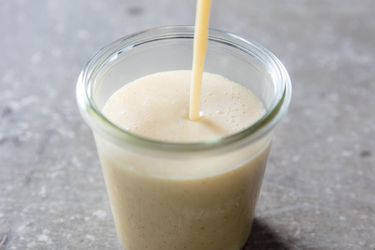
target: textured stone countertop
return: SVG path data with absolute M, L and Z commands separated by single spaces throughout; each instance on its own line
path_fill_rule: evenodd
M 214 0 L 212 27 L 229 31 L 259 42 L 271 50 L 283 61 L 290 73 L 293 84 L 293 99 L 288 117 L 278 127 L 259 202 L 254 229 L 246 249 L 375 249 L 375 0 L 267 0 Z M 118 249 L 115 231 L 91 132 L 82 120 L 77 110 L 74 93 L 77 76 L 87 60 L 100 48 L 117 38 L 153 26 L 177 24 L 194 24 L 194 0 L 95 0 L 89 1 L 75 0 L 2 0 L 0 4 L 0 46 L 1 50 L 0 69 L 0 249 Z

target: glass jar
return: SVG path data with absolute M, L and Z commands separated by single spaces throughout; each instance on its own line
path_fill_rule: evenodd
M 283 65 L 271 52 L 259 45 L 245 40 L 235 35 L 216 30 L 210 30 L 208 51 L 205 71 L 221 75 L 250 89 L 262 102 L 266 110 L 264 116 L 251 126 L 239 132 L 223 138 L 195 143 L 172 143 L 148 139 L 125 130 L 108 120 L 102 112 L 103 106 L 110 96 L 125 84 L 143 76 L 161 71 L 182 70 L 191 69 L 193 46 L 194 27 L 186 26 L 172 26 L 152 29 L 122 38 L 102 49 L 89 62 L 80 74 L 76 89 L 78 104 L 82 115 L 93 131 L 102 167 L 117 232 L 123 247 L 128 250 L 161 249 L 166 250 L 179 249 L 202 250 L 238 250 L 244 245 L 250 232 L 256 204 L 272 139 L 272 130 L 286 112 L 291 98 L 291 85 L 289 76 Z

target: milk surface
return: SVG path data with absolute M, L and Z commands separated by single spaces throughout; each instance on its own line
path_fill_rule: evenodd
M 200 119 L 192 122 L 188 117 L 190 80 L 193 72 L 187 71 L 175 71 L 161 72 L 143 77 L 125 85 L 110 97 L 103 108 L 103 112 L 112 122 L 126 130 L 141 136 L 161 141 L 178 142 L 197 142 L 217 139 L 238 132 L 251 125 L 265 113 L 264 107 L 258 98 L 248 89 L 217 74 L 204 73 L 202 86 Z

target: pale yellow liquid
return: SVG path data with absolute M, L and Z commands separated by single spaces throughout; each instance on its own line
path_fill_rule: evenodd
M 191 79 L 190 100 L 189 119 L 195 121 L 199 119 L 200 115 L 199 116 L 201 101 L 201 96 L 202 80 L 207 51 L 208 44 L 209 22 L 211 6 L 211 0 L 198 0 L 197 3 L 196 18 L 196 22 L 194 40 L 193 65 L 192 70 L 193 74 Z
M 135 151 L 115 145 L 99 136 L 96 138 L 117 231 L 124 247 L 128 250 L 239 250 L 244 244 L 249 234 L 256 202 L 262 179 L 270 142 L 270 138 L 266 137 L 249 145 L 230 151 L 212 155 L 196 152 L 194 156 L 174 157 Z M 199 121 L 188 120 L 189 88 L 192 71 L 171 71 L 149 75 L 127 84 L 112 95 L 108 100 L 103 109 L 104 114 L 117 125 L 135 134 L 162 141 L 189 142 L 212 140 L 237 132 L 249 126 L 263 115 L 265 111 L 259 99 L 247 89 L 219 75 L 205 73 L 203 77 L 201 110 L 203 114 Z

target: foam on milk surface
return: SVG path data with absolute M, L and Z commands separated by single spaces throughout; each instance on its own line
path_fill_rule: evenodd
M 175 142 L 192 142 L 205 141 L 222 137 L 238 132 L 249 126 L 262 117 L 265 112 L 263 105 L 257 97 L 249 90 L 244 87 L 217 74 L 204 73 L 202 86 L 201 107 L 202 117 L 197 121 L 192 121 L 188 119 L 189 105 L 189 92 L 191 80 L 191 71 L 187 70 L 161 72 L 145 76 L 125 85 L 110 97 L 103 108 L 103 113 L 115 124 L 135 134 L 157 140 Z

